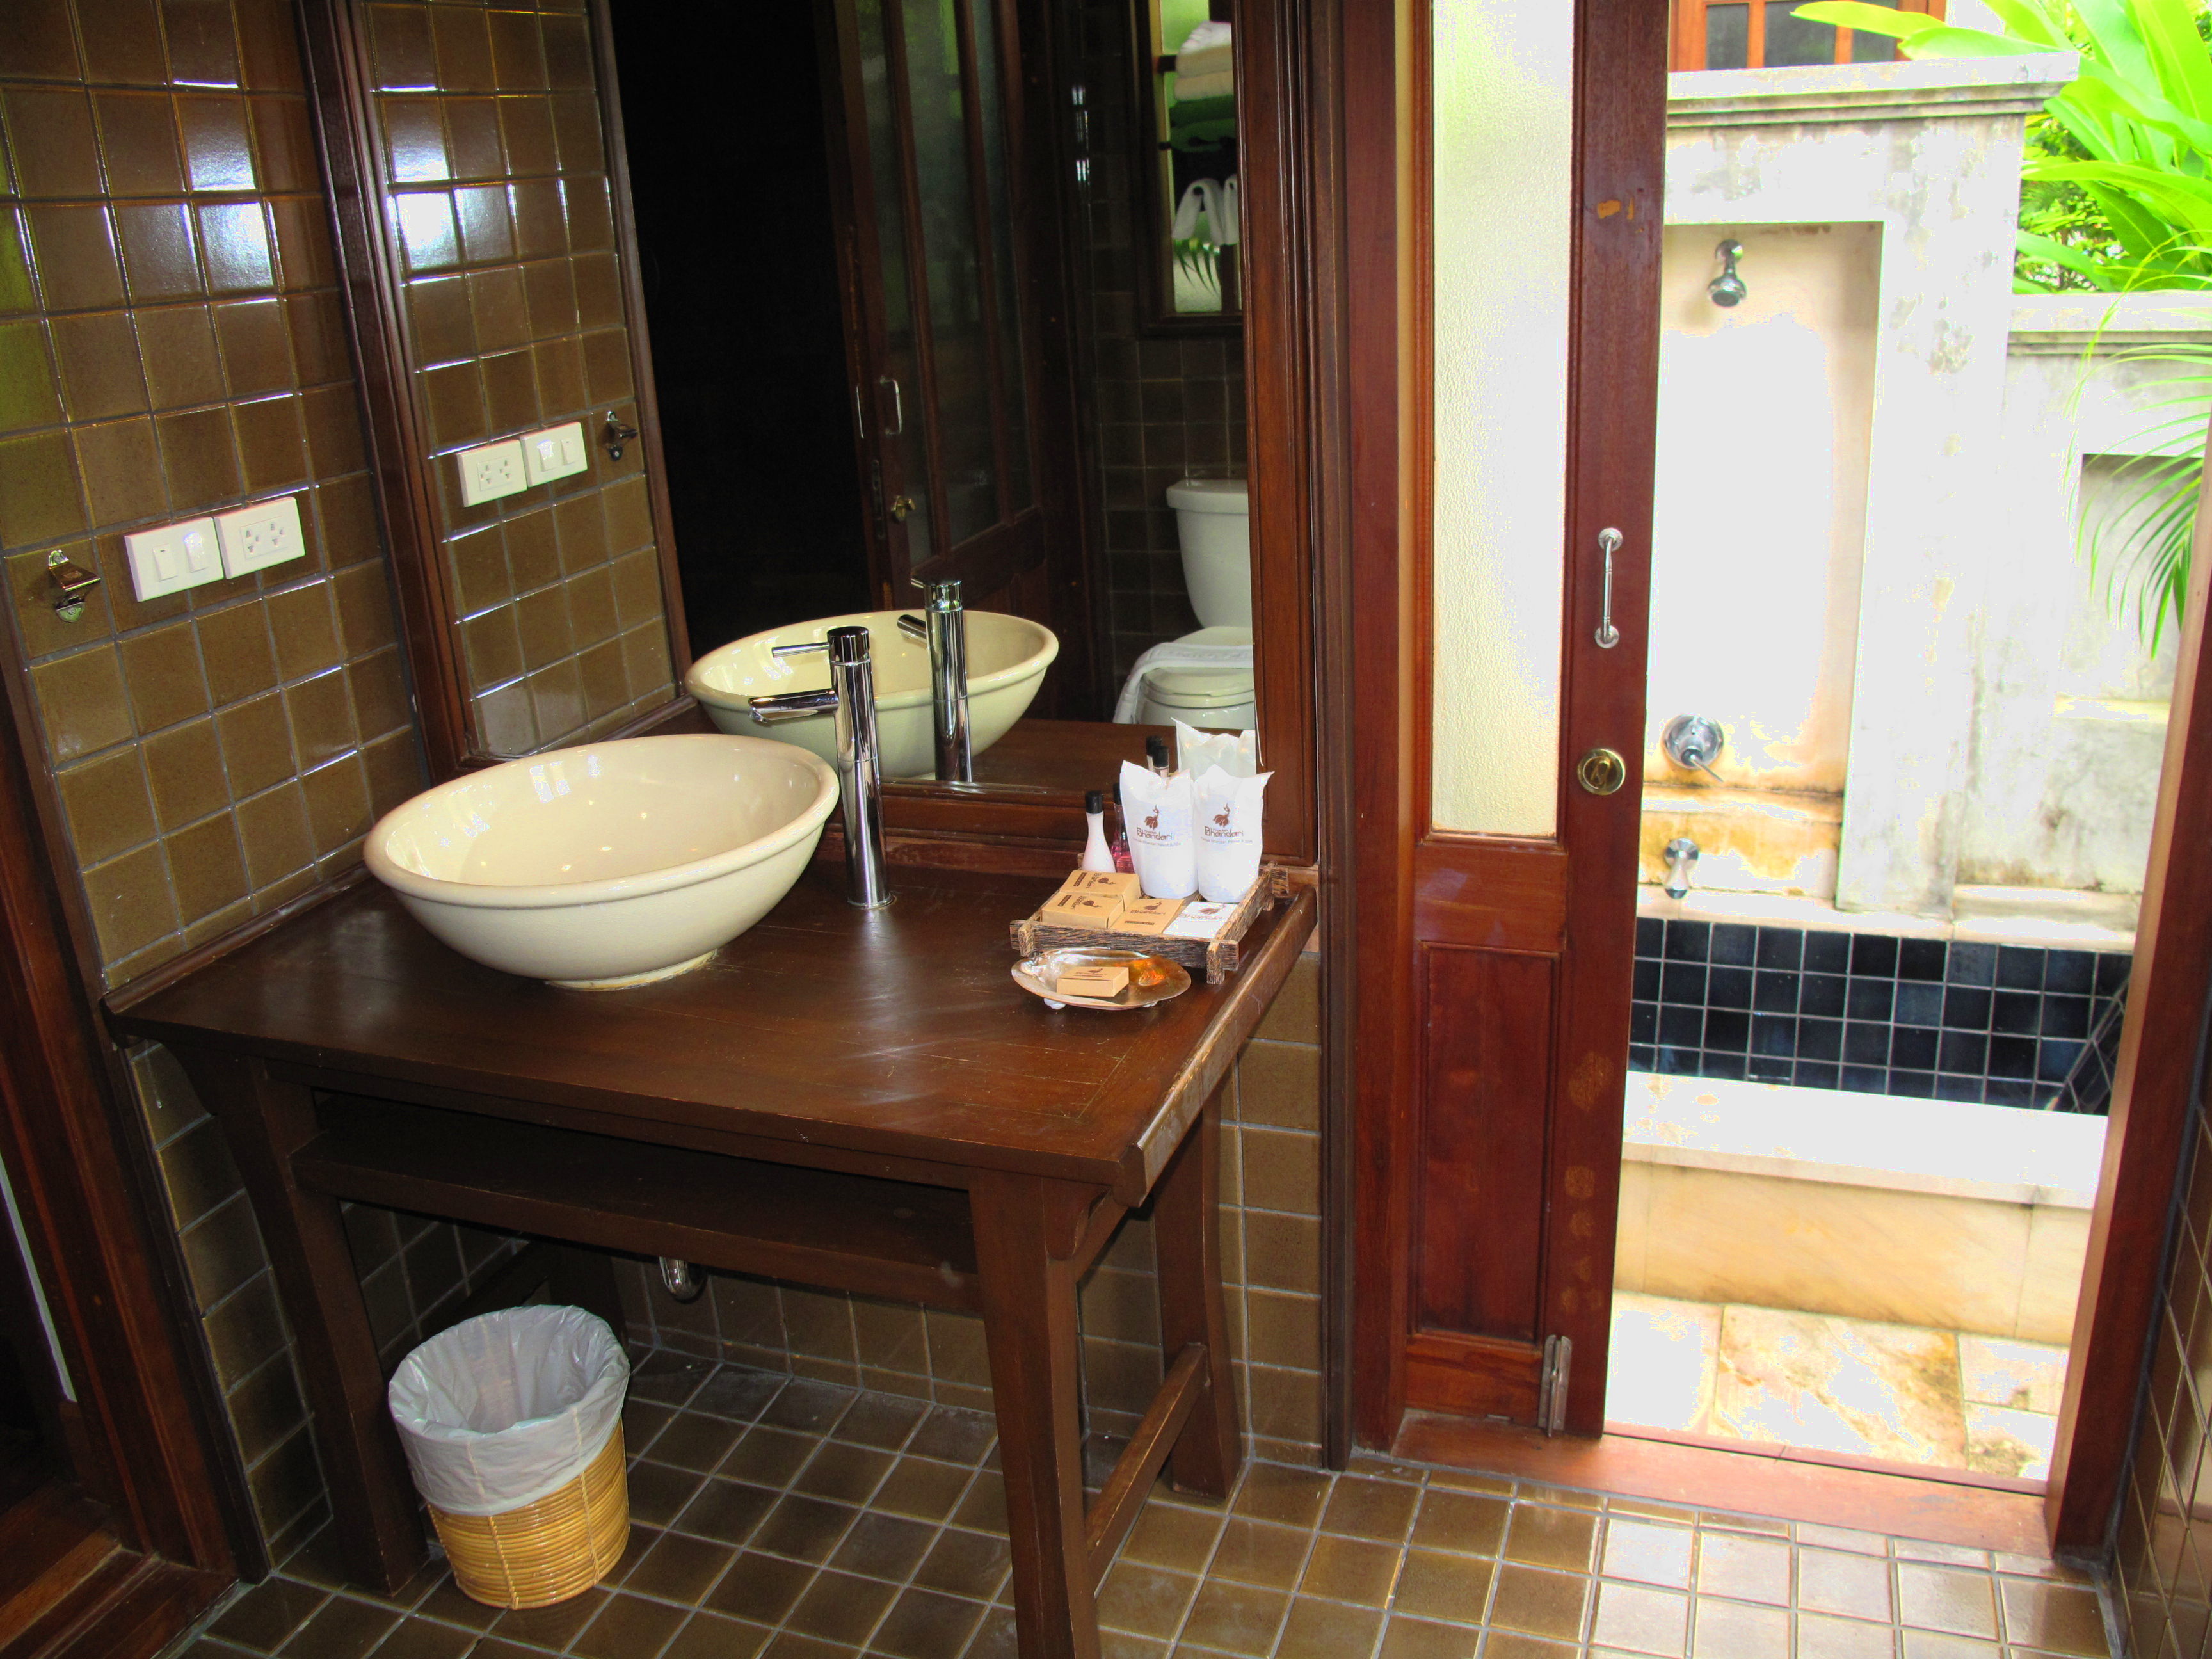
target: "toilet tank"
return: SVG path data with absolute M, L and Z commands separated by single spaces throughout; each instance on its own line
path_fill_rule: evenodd
M 1171 484 L 1165 492 L 1169 506 L 1176 511 L 1183 570 L 1193 607 L 1202 626 L 1249 626 L 1252 618 L 1249 528 L 1249 493 L 1245 479 L 1191 479 Z

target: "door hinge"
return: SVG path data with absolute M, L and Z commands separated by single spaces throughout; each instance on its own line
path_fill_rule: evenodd
M 1537 1414 L 1538 1425 L 1547 1437 L 1556 1437 L 1564 1427 L 1571 1358 L 1571 1338 L 1558 1335 L 1547 1336 L 1544 1342 Z

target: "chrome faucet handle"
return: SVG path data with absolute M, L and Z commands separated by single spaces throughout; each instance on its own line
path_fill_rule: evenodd
M 771 647 L 771 656 L 781 659 L 819 652 L 827 653 L 830 647 L 827 640 L 819 641 L 800 642 Z
M 896 626 L 902 635 L 918 642 L 927 644 L 928 638 L 927 624 L 921 617 L 909 614 L 901 614 L 896 620 Z

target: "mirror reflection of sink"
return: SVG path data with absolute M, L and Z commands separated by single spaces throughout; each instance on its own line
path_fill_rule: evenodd
M 828 761 L 836 759 L 835 718 L 828 713 L 762 726 L 751 720 L 748 705 L 752 696 L 827 689 L 829 667 L 819 652 L 779 660 L 771 652 L 778 645 L 821 641 L 832 626 L 864 625 L 870 629 L 884 776 L 894 779 L 933 776 L 935 769 L 928 648 L 897 629 L 897 610 L 822 618 L 761 633 L 730 643 L 697 659 L 686 677 L 685 687 L 722 732 L 762 735 L 799 746 Z M 978 755 L 1003 736 L 1025 712 L 1059 647 L 1055 635 L 1039 623 L 1004 613 L 966 611 L 971 747 Z
M 760 920 L 792 887 L 811 857 L 839 794 L 835 769 L 802 749 L 759 738 L 692 733 L 590 744 L 517 760 L 458 777 L 404 803 L 372 828 L 363 850 L 369 869 L 431 933 L 471 960 L 511 973 L 585 988 L 614 988 L 671 976 L 697 965 Z

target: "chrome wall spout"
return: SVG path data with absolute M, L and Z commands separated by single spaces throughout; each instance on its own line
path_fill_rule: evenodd
M 749 706 L 754 720 L 763 725 L 834 711 L 849 902 L 862 908 L 878 908 L 892 902 L 884 868 L 881 800 L 881 761 L 869 629 L 860 625 L 830 628 L 824 641 L 774 647 L 778 659 L 822 650 L 829 655 L 831 682 L 829 690 L 751 698 Z
M 678 1302 L 689 1302 L 697 1298 L 704 1285 L 696 1278 L 690 1263 L 677 1258 L 659 1257 L 659 1266 L 665 1287 Z
M 1678 900 L 1684 898 L 1689 891 L 1693 869 L 1700 856 L 1700 849 L 1693 839 L 1679 837 L 1668 843 L 1663 851 L 1668 867 L 1663 890 L 1668 897 Z
M 915 577 L 913 585 L 927 592 L 927 619 L 902 615 L 897 623 L 902 634 L 929 647 L 937 780 L 943 782 L 964 783 L 973 782 L 964 605 L 959 580 L 926 583 Z
M 1700 715 L 1678 714 L 1670 720 L 1662 731 L 1661 741 L 1662 750 L 1674 765 L 1685 770 L 1703 770 L 1717 783 L 1726 783 L 1712 766 L 1727 744 L 1725 730 L 1717 721 Z

